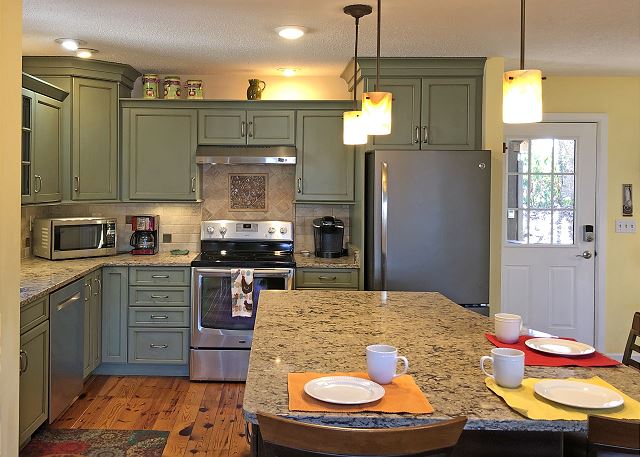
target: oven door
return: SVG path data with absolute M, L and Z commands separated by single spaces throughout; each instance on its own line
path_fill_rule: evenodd
M 231 269 L 219 268 L 192 268 L 192 317 L 191 348 L 242 348 L 249 349 L 251 345 L 255 320 L 259 307 L 259 295 L 262 290 L 293 290 L 293 278 L 294 270 L 286 268 L 276 268 L 254 269 L 253 294 L 253 312 L 251 317 L 232 317 L 231 276 Z

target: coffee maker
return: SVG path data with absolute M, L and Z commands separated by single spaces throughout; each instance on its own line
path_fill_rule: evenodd
M 158 253 L 159 242 L 158 238 L 159 234 L 159 216 L 150 216 L 145 215 L 141 216 L 131 216 L 131 222 L 133 233 L 130 239 L 130 244 L 134 249 L 130 252 L 135 255 L 152 255 Z
M 315 252 L 315 257 L 332 258 L 340 257 L 345 254 L 343 248 L 344 226 L 343 221 L 330 216 L 323 216 L 325 217 L 313 219 Z

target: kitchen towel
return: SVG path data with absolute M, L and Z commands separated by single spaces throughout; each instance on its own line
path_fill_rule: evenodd
M 552 367 L 569 366 L 592 367 L 607 367 L 616 366 L 621 363 L 605 356 L 597 351 L 586 356 L 568 357 L 550 354 L 545 354 L 534 350 L 525 345 L 525 341 L 532 338 L 531 336 L 520 336 L 518 343 L 509 344 L 500 342 L 493 334 L 486 333 L 485 336 L 494 345 L 501 348 L 506 348 L 519 349 L 525 353 L 525 365 L 530 366 L 548 366 Z
M 351 376 L 370 380 L 369 376 L 364 372 L 341 373 L 323 373 L 306 372 L 302 373 L 288 373 L 289 411 L 322 412 L 366 412 L 428 414 L 433 413 L 433 408 L 416 383 L 411 375 L 402 375 L 394 379 L 391 384 L 383 385 L 385 392 L 384 397 L 376 402 L 360 405 L 338 405 L 324 402 L 314 399 L 304 392 L 304 387 L 307 382 L 314 379 L 327 376 Z
M 527 418 L 537 420 L 587 420 L 587 415 L 596 415 L 619 419 L 629 419 L 636 420 L 640 419 L 640 403 L 617 389 L 599 377 L 595 377 L 587 379 L 569 378 L 567 380 L 587 383 L 607 388 L 619 393 L 624 399 L 624 404 L 617 408 L 610 410 L 594 410 L 569 407 L 545 399 L 535 394 L 534 384 L 548 379 L 528 378 L 524 379 L 521 386 L 515 389 L 504 388 L 497 385 L 492 378 L 487 377 L 484 382 L 490 390 L 503 398 L 507 405 Z
M 231 272 L 232 278 L 231 285 L 232 307 L 232 317 L 251 317 L 253 313 L 253 269 L 232 269 Z

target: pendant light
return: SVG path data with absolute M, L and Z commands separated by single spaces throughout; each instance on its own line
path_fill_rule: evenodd
M 525 18 L 526 0 L 521 0 L 521 36 L 520 59 L 520 70 L 505 72 L 503 76 L 503 123 L 513 124 L 542 122 L 542 74 L 540 70 L 532 69 L 525 69 L 524 65 L 525 53 Z
M 373 9 L 368 5 L 357 4 L 344 7 L 343 12 L 355 18 L 355 41 L 354 64 L 353 95 L 353 111 L 348 111 L 343 113 L 343 143 L 346 145 L 359 145 L 366 144 L 368 140 L 367 132 L 362 111 L 357 110 L 357 83 L 358 42 L 359 22 L 360 18 L 371 13 Z
M 376 82 L 374 92 L 365 92 L 362 96 L 362 108 L 364 120 L 369 135 L 387 135 L 391 133 L 392 95 L 390 92 L 384 92 L 380 91 L 380 44 L 381 22 L 381 0 L 377 1 L 377 42 L 376 65 Z

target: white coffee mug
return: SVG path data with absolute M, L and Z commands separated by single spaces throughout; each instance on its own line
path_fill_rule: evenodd
M 371 345 L 366 348 L 368 374 L 371 380 L 380 384 L 388 384 L 392 382 L 394 378 L 407 372 L 409 365 L 408 359 L 402 356 L 398 356 L 398 351 L 394 346 L 379 344 L 377 345 Z M 402 361 L 404 365 L 404 370 L 400 373 L 396 373 L 396 368 L 398 359 Z
M 484 374 L 494 379 L 498 385 L 508 388 L 515 388 L 520 386 L 524 377 L 524 352 L 516 349 L 504 348 L 494 348 L 491 352 L 491 356 L 483 356 L 480 360 L 480 366 Z M 484 365 L 487 360 L 492 361 L 493 367 L 493 374 L 488 373 L 485 369 Z
M 522 327 L 522 319 L 520 315 L 505 313 L 498 313 L 494 315 L 495 335 L 500 342 L 511 344 L 516 343 L 519 339 Z

